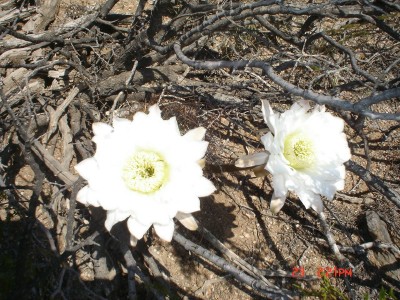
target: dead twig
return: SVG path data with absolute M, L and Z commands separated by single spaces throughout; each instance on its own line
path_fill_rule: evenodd
M 45 137 L 45 142 L 47 143 L 53 133 L 56 131 L 58 122 L 65 110 L 74 99 L 77 95 L 79 93 L 79 89 L 78 87 L 74 87 L 69 93 L 65 100 L 60 104 L 54 112 L 55 113 L 50 113 L 50 116 L 49 127 Z
M 222 269 L 232 275 L 240 282 L 244 283 L 250 287 L 254 289 L 263 295 L 268 297 L 271 299 L 293 299 L 293 293 L 289 291 L 285 291 L 278 289 L 272 288 L 267 285 L 262 281 L 254 278 L 246 274 L 230 264 L 222 258 L 217 256 L 201 246 L 197 245 L 185 238 L 181 235 L 175 231 L 173 237 L 173 239 L 187 250 L 192 252 L 206 259 Z
M 379 192 L 398 207 L 400 208 L 400 195 L 393 189 L 388 186 L 379 178 L 361 166 L 356 163 L 352 161 L 347 161 L 349 162 L 345 163 L 347 169 L 360 177 L 364 181 L 368 184 L 368 186 L 375 190 Z

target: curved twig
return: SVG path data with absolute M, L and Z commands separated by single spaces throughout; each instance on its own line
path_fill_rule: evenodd
M 225 271 L 229 273 L 235 277 L 239 281 L 244 283 L 249 286 L 253 288 L 262 294 L 272 299 L 292 299 L 294 295 L 290 291 L 285 292 L 270 287 L 266 285 L 263 281 L 254 279 L 254 278 L 246 274 L 230 264 L 224 259 L 213 254 L 206 249 L 200 246 L 195 244 L 184 237 L 175 231 L 173 237 L 173 239 L 187 250 L 197 254 L 198 255 L 205 258 Z
M 315 102 L 322 105 L 327 105 L 342 110 L 354 112 L 358 114 L 366 116 L 372 119 L 397 120 L 400 120 L 400 114 L 378 113 L 364 107 L 362 109 L 354 104 L 337 97 L 322 95 L 309 90 L 305 90 L 294 85 L 288 82 L 274 72 L 272 66 L 262 61 L 238 60 L 240 61 L 197 61 L 189 59 L 182 51 L 179 43 L 174 43 L 174 49 L 178 58 L 184 63 L 197 69 L 210 70 L 214 70 L 224 68 L 231 68 L 235 70 L 243 69 L 252 67 L 262 69 L 271 80 L 292 94 Z M 395 89 L 395 95 L 400 94 L 400 89 Z

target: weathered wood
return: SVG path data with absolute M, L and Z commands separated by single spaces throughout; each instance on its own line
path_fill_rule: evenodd
M 39 2 L 39 6 L 37 9 L 37 14 L 31 18 L 29 20 L 22 28 L 25 32 L 30 33 L 38 33 L 44 31 L 50 23 L 54 20 L 59 8 L 60 0 L 44 0 Z
M 68 118 L 66 114 L 61 117 L 61 118 L 59 122 L 59 129 L 61 133 L 62 141 L 62 155 L 63 159 L 61 164 L 64 168 L 68 170 L 70 167 L 70 165 L 74 155 L 72 141 L 73 139 L 71 130 L 68 124 Z
M 193 86 L 202 84 L 201 82 L 193 80 L 185 79 L 183 75 L 188 66 L 180 64 L 179 65 L 163 66 L 156 66 L 156 67 L 137 70 L 132 80 L 132 85 L 141 86 L 146 83 L 151 82 L 155 83 L 160 84 L 168 82 L 173 83 L 178 83 L 182 85 L 191 85 Z M 125 84 L 131 73 L 130 71 L 126 71 L 114 76 L 108 77 L 98 83 L 98 90 L 100 94 L 105 95 L 110 95 L 114 92 L 119 90 L 123 90 L 126 86 Z
M 10 9 L 16 6 L 16 1 L 12 0 L 8 0 L 10 1 L 4 1 L 4 3 L 0 3 L 0 10 L 5 11 Z
M 389 267 L 385 274 L 397 281 L 400 281 L 400 269 L 393 267 L 394 265 L 399 264 L 398 256 L 396 258 L 396 253 L 389 249 L 378 249 L 373 252 L 374 258 L 372 261 L 378 268 L 385 269 L 385 267 Z M 393 242 L 389 233 L 387 229 L 387 225 L 379 216 L 376 212 L 372 211 L 367 211 L 365 216 L 367 224 L 368 231 L 372 238 L 375 240 L 383 242 L 387 244 L 393 245 Z
M 66 98 L 57 108 L 50 116 L 49 128 L 46 134 L 45 139 L 46 142 L 50 139 L 51 135 L 55 132 L 57 128 L 57 124 L 60 118 L 68 106 L 76 96 L 79 92 L 79 88 L 76 87 L 71 90 Z
M 5 25 L 15 20 L 16 18 L 23 19 L 27 18 L 35 12 L 35 8 L 34 7 L 30 7 L 21 11 L 20 9 L 16 8 L 11 9 L 3 13 L 0 13 L 0 23 L 1 25 Z
M 28 34 L 27 36 L 31 38 L 41 39 L 48 39 L 57 38 L 66 33 L 70 32 L 74 29 L 79 28 L 85 28 L 93 22 L 97 18 L 98 13 L 93 13 L 91 14 L 85 15 L 75 20 L 66 23 L 56 28 L 52 31 L 47 31 L 42 33 L 36 34 Z M 21 40 L 14 37 L 4 41 L 0 41 L 0 47 L 6 48 L 6 49 L 23 47 L 31 44 L 31 41 Z
M 33 45 L 27 46 L 27 47 L 11 49 L 4 52 L 0 55 L 0 65 L 15 64 L 25 63 L 28 58 L 30 57 L 32 52 L 48 45 L 50 43 L 44 42 Z M 1 40 L 0 42 L 0 48 L 1 46 Z
M 34 32 L 37 33 L 46 29 L 47 26 L 54 20 L 59 8 L 60 0 L 43 0 L 38 10 L 39 16 L 39 18 L 35 20 L 35 27 Z
M 4 86 L 3 87 L 3 92 L 7 95 L 10 91 L 10 93 L 14 90 L 19 89 L 19 88 L 18 84 L 25 78 L 29 71 L 25 68 L 18 68 L 10 73 L 4 80 L 3 82 Z
M 11 95 L 10 91 L 7 95 L 9 97 L 7 101 L 9 106 L 13 107 L 19 104 L 27 98 L 25 97 L 32 97 L 43 92 L 44 90 L 44 80 L 42 79 L 34 79 L 29 82 L 22 90 L 17 91 L 17 89 L 13 89 L 16 93 L 12 95 Z M 5 112 L 5 108 L 3 106 L 0 110 L 0 114 Z

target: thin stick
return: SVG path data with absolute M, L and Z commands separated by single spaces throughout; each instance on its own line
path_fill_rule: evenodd
M 113 119 L 114 115 L 114 111 L 119 100 L 122 96 L 124 92 L 122 91 L 121 90 L 115 99 L 114 98 L 113 104 L 111 108 L 111 120 Z M 131 71 L 131 73 L 128 79 L 126 80 L 125 85 L 126 86 L 130 85 L 129 84 L 132 80 L 134 76 L 138 65 L 138 61 L 136 60 L 134 63 L 133 67 Z
M 350 266 L 353 270 L 355 268 L 354 267 L 346 257 L 341 253 L 337 244 L 328 226 L 325 214 L 321 212 L 317 215 L 319 215 L 320 222 L 323 228 L 325 236 L 332 251 L 337 259 L 339 263 L 339 267 L 345 266 L 344 267 Z M 345 283 L 347 287 L 352 298 L 353 299 L 355 299 L 355 296 L 354 291 L 348 279 L 349 278 L 344 278 Z
M 398 192 L 388 186 L 379 178 L 361 166 L 356 163 L 352 161 L 349 161 L 345 163 L 346 168 L 352 172 L 357 175 L 364 181 L 368 184 L 368 186 L 375 190 L 379 192 L 398 207 L 400 208 L 400 196 Z
M 223 258 L 219 257 L 206 249 L 200 246 L 195 244 L 184 237 L 175 231 L 173 237 L 173 239 L 187 250 L 192 252 L 206 259 L 222 269 L 235 277 L 238 281 L 243 283 L 247 285 L 262 294 L 272 299 L 293 299 L 291 291 L 284 292 L 281 290 L 269 287 L 262 280 L 257 280 L 236 268 Z
M 210 232 L 205 228 L 203 226 L 199 226 L 198 231 L 201 232 L 208 242 L 209 242 L 218 250 L 232 261 L 251 274 L 259 278 L 269 286 L 274 288 L 278 288 L 263 276 L 263 272 L 258 269 L 254 267 L 245 261 L 229 249 L 222 243 Z
M 354 246 L 350 247 L 346 246 L 338 246 L 341 251 L 344 252 L 356 254 L 360 253 L 364 253 L 365 251 L 366 250 L 374 248 L 383 249 L 389 249 L 400 257 L 400 252 L 399 248 L 394 245 L 377 241 L 373 241 L 375 242 L 369 242 Z
M 121 246 L 121 250 L 125 253 L 123 253 L 125 261 L 127 266 L 128 272 L 128 299 L 133 300 L 137 299 L 136 289 L 135 280 L 135 275 L 137 267 L 136 261 L 135 261 L 129 248 L 130 247 L 126 245 L 122 245 L 124 246 Z
M 75 217 L 76 201 L 76 197 L 79 190 L 82 182 L 83 182 L 83 180 L 80 176 L 79 178 L 74 185 L 70 199 L 70 205 L 69 210 L 67 216 L 67 223 L 66 244 L 66 249 L 68 249 L 72 247 L 73 241 L 73 232 Z
M 57 108 L 54 113 L 50 114 L 49 128 L 47 133 L 46 134 L 45 140 L 46 144 L 47 142 L 50 138 L 51 135 L 55 132 L 57 128 L 57 124 L 64 111 L 72 101 L 78 94 L 80 89 L 76 87 L 71 90 L 66 98 Z

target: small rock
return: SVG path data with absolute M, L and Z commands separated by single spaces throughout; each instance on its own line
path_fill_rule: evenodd
M 25 68 L 18 68 L 9 74 L 4 80 L 4 84 L 3 89 L 4 93 L 7 93 L 12 90 L 18 90 L 19 88 L 17 83 L 22 82 L 27 74 L 28 74 L 28 70 Z
M 388 234 L 386 223 L 382 221 L 377 213 L 373 211 L 367 211 L 366 214 L 366 218 L 368 230 L 371 236 L 374 240 L 378 240 L 387 243 L 392 243 L 389 233 Z
M 225 126 L 229 126 L 230 122 L 230 121 L 223 117 L 222 116 L 220 120 L 221 124 L 223 124 Z
M 369 197 L 368 197 L 364 199 L 364 204 L 367 205 L 371 205 L 376 202 L 375 201 L 375 200 Z
M 371 263 L 386 273 L 386 275 L 392 278 L 396 281 L 400 281 L 400 274 L 399 263 L 394 253 L 389 249 L 378 249 L 373 252 L 375 259 L 371 259 Z M 381 220 L 379 216 L 376 212 L 372 211 L 366 211 L 366 217 L 367 225 L 369 233 L 374 240 L 379 241 L 390 244 L 393 244 L 385 222 Z

